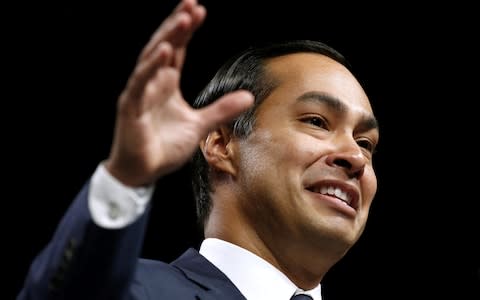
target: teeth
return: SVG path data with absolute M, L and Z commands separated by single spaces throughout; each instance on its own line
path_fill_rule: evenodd
M 316 189 L 315 192 L 328 195 L 334 196 L 340 199 L 346 203 L 349 204 L 351 203 L 351 199 L 349 195 L 344 191 L 337 187 L 331 187 L 333 186 L 326 187 L 324 186 L 319 189 L 321 190 Z
M 328 187 L 328 194 L 333 195 L 335 195 L 335 188 L 333 187 Z

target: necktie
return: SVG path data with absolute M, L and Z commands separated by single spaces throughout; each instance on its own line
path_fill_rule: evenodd
M 312 300 L 314 299 L 310 296 L 305 294 L 298 294 L 293 296 L 292 295 L 291 300 Z

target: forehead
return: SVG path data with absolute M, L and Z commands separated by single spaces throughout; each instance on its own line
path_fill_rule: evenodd
M 340 100 L 352 111 L 357 111 L 363 114 L 373 114 L 372 109 L 368 98 L 360 84 L 353 75 L 346 67 L 334 60 L 324 55 L 313 53 L 296 53 L 278 57 L 268 60 L 266 64 L 267 76 L 273 77 L 278 84 L 269 97 L 264 101 L 281 101 L 285 104 L 288 104 L 283 101 L 295 101 L 302 95 L 309 92 L 317 92 L 327 94 Z

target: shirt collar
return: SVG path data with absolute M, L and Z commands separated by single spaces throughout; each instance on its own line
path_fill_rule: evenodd
M 219 239 L 209 238 L 202 242 L 199 252 L 208 260 L 224 273 L 248 300 L 261 300 L 266 299 L 289 300 L 291 296 L 297 293 L 299 289 L 285 275 L 272 265 L 265 260 L 245 249 L 231 243 Z M 314 300 L 321 300 L 321 287 L 319 284 L 317 287 L 305 292 L 313 297 Z

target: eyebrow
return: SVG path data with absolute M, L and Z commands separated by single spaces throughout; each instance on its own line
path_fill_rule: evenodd
M 301 102 L 312 102 L 322 104 L 328 106 L 332 110 L 339 114 L 345 114 L 348 110 L 347 105 L 339 99 L 327 93 L 319 92 L 315 91 L 311 91 L 301 95 L 301 96 L 296 99 Z M 362 117 L 358 127 L 362 131 L 367 131 L 379 128 L 378 121 L 372 114 L 364 114 Z

